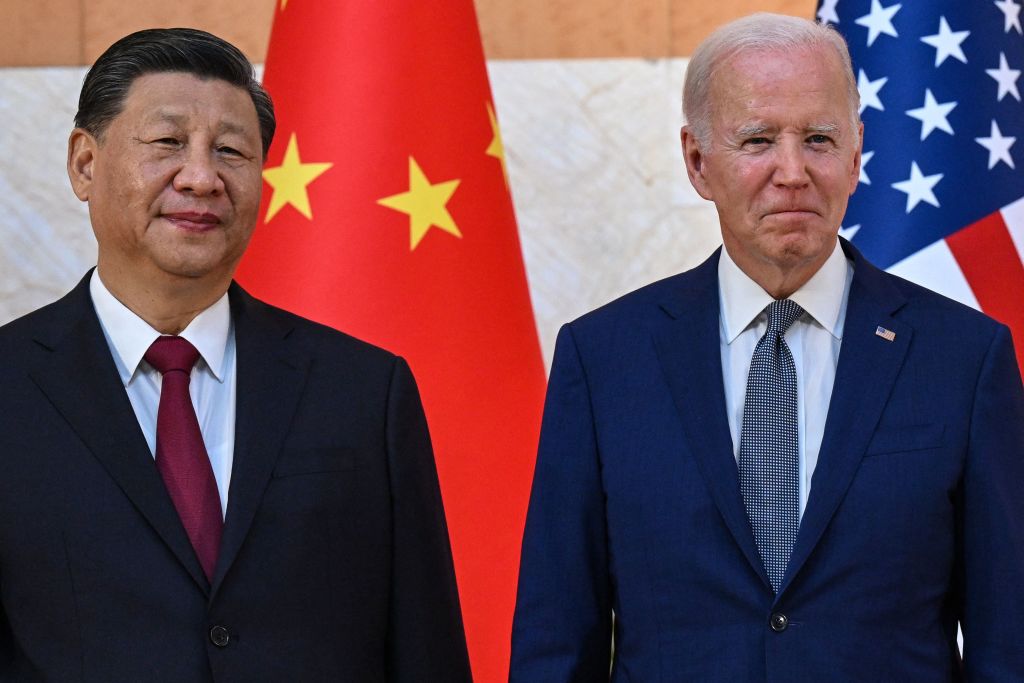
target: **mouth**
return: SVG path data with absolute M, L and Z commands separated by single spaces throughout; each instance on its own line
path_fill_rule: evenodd
M 820 214 L 816 211 L 809 209 L 798 208 L 800 209 L 781 209 L 769 211 L 762 215 L 761 220 L 770 225 L 775 225 L 779 227 L 786 228 L 802 229 L 812 222 L 820 218 Z
M 765 213 L 764 216 L 793 217 L 793 218 L 798 217 L 814 215 L 819 215 L 818 212 L 811 209 L 803 208 L 793 208 L 791 209 L 782 209 L 772 210 Z
M 221 221 L 216 214 L 208 212 L 195 212 L 183 211 L 161 214 L 161 217 L 179 228 L 192 232 L 202 232 L 210 230 L 220 225 Z

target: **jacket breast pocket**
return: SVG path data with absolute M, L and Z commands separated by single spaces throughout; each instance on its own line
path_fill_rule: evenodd
M 875 456 L 890 453 L 912 452 L 941 447 L 943 444 L 944 424 L 926 424 L 923 425 L 888 426 L 878 429 L 872 438 L 866 453 L 865 457 Z
M 273 475 L 276 478 L 323 473 L 351 471 L 355 469 L 356 457 L 355 449 L 345 447 L 326 448 L 294 449 L 287 449 L 283 451 L 275 467 Z

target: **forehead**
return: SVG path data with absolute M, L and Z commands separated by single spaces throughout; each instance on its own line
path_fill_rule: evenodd
M 801 117 L 813 119 L 840 119 L 836 123 L 848 122 L 850 105 L 845 73 L 838 56 L 827 46 L 776 50 L 747 51 L 730 57 L 715 70 L 710 89 L 710 96 L 715 119 L 774 117 Z
M 192 124 L 223 125 L 258 133 L 258 120 L 255 107 L 247 90 L 218 78 L 201 78 L 193 74 L 178 72 L 146 73 L 134 79 L 126 94 L 120 113 L 114 120 L 137 124 L 166 120 Z

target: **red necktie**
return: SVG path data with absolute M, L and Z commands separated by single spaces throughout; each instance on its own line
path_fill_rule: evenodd
M 163 376 L 157 418 L 156 464 L 197 556 L 208 579 L 212 580 L 219 550 L 223 522 L 217 485 L 189 393 L 190 373 L 200 353 L 186 339 L 176 336 L 160 336 L 150 347 L 143 358 Z

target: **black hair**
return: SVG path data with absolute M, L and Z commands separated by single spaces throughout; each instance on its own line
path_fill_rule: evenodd
M 276 126 L 273 103 L 270 97 L 257 80 L 252 65 L 241 51 L 230 43 L 207 32 L 190 28 L 148 29 L 129 34 L 112 44 L 96 61 L 85 76 L 74 124 L 100 139 L 114 118 L 121 112 L 129 89 L 136 78 L 149 73 L 178 72 L 192 74 L 203 79 L 216 78 L 245 89 L 250 95 L 258 117 L 264 158 L 269 150 Z

